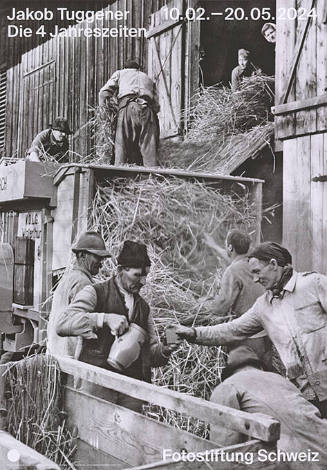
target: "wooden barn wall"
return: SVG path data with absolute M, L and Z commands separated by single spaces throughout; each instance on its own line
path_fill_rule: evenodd
M 317 15 L 310 20 L 308 30 L 298 60 L 289 94 L 285 100 L 285 92 L 291 75 L 291 71 L 298 53 L 303 32 L 307 22 L 306 19 L 277 19 L 276 68 L 276 109 L 277 113 L 276 122 L 276 137 L 283 139 L 297 135 L 303 135 L 327 130 L 327 5 L 326 0 L 316 0 L 314 3 Z M 310 11 L 313 4 L 313 0 L 277 0 L 276 12 L 288 11 L 301 13 L 301 8 Z M 278 113 L 283 108 L 279 105 L 284 105 L 284 112 Z
M 99 90 L 115 70 L 123 66 L 124 60 L 131 55 L 139 56 L 146 69 L 147 61 L 146 37 L 110 38 L 83 38 L 57 37 L 39 44 L 34 44 L 32 39 L 22 39 L 10 40 L 5 37 L 4 47 L 8 50 L 1 62 L 7 65 L 7 110 L 5 155 L 23 157 L 36 134 L 49 125 L 57 114 L 67 116 L 73 132 L 71 139 L 71 148 L 76 154 L 76 162 L 81 154 L 85 156 L 90 153 L 94 144 L 90 138 L 90 130 L 87 123 L 92 116 L 92 110 L 97 103 Z M 115 11 L 129 11 L 126 26 L 141 27 L 148 28 L 149 15 L 166 4 L 166 0 L 117 0 L 105 8 Z M 102 19 L 88 24 L 88 27 L 117 27 L 121 22 Z M 3 24 L 1 30 L 3 35 Z
M 284 154 L 283 223 L 283 242 L 291 251 L 295 268 L 299 271 L 314 270 L 327 274 L 327 204 L 327 181 L 312 181 L 315 177 L 327 174 L 327 133 L 312 134 L 293 139 L 289 139 L 284 142 Z

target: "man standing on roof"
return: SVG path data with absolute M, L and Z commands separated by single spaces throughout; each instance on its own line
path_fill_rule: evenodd
M 240 346 L 231 352 L 222 375 L 223 382 L 214 389 L 211 398 L 212 402 L 246 412 L 264 414 L 279 420 L 281 427 L 280 439 L 276 442 L 278 451 L 296 454 L 301 452 L 308 455 L 309 449 L 312 456 L 317 454 L 317 458 L 309 462 L 291 461 L 281 464 L 281 468 L 296 470 L 309 468 L 313 470 L 325 470 L 327 459 L 327 420 L 321 418 L 319 411 L 305 399 L 299 390 L 289 381 L 278 374 L 262 371 L 263 365 L 253 350 L 246 346 Z M 221 426 L 217 427 L 211 425 L 210 434 L 210 439 L 225 447 L 247 441 L 249 437 Z
M 218 322 L 220 317 L 230 315 L 235 318 L 239 317 L 252 307 L 257 298 L 264 294 L 264 288 L 253 281 L 253 277 L 250 271 L 248 260 L 248 253 L 251 243 L 251 239 L 249 235 L 235 229 L 228 232 L 225 243 L 227 253 L 232 262 L 227 268 L 222 277 L 220 291 L 213 299 L 209 299 L 202 305 L 211 313 L 210 323 L 214 324 Z M 256 352 L 260 359 L 264 361 L 267 368 L 271 369 L 271 343 L 264 330 L 248 338 L 244 339 L 243 344 L 247 344 Z M 210 243 L 211 239 L 207 237 L 207 243 L 211 246 L 216 246 Z
M 83 336 L 83 344 L 79 360 L 109 370 L 117 372 L 108 361 L 108 356 L 115 340 L 115 336 L 120 336 L 132 323 L 143 329 L 146 333 L 146 338 L 132 364 L 120 372 L 129 377 L 149 382 L 151 381 L 151 367 L 158 367 L 167 363 L 174 346 L 165 346 L 158 342 L 149 306 L 139 294 L 146 281 L 151 262 L 148 256 L 146 246 L 132 241 L 126 241 L 117 259 L 118 265 L 118 271 L 117 275 L 97 284 L 89 285 L 79 292 L 67 308 L 61 311 L 61 315 L 58 319 L 56 331 L 59 336 L 66 337 Z M 109 401 L 139 412 L 142 408 L 141 401 L 123 394 L 84 381 L 83 390 Z M 122 320 L 118 330 L 112 327 L 105 319 L 113 315 Z
M 307 400 L 311 401 L 320 411 L 322 417 L 327 417 L 327 276 L 313 272 L 296 273 L 292 267 L 292 257 L 288 250 L 279 244 L 272 242 L 267 242 L 259 245 L 249 253 L 249 265 L 255 281 L 260 283 L 266 290 L 265 294 L 258 298 L 252 307 L 239 318 L 228 323 L 205 327 L 190 328 L 181 326 L 176 326 L 176 332 L 179 336 L 197 344 L 212 345 L 227 345 L 245 336 L 249 337 L 264 329 L 276 348 L 285 367 L 287 378 L 298 387 Z
M 49 128 L 40 132 L 34 139 L 27 153 L 27 160 L 38 162 L 43 161 L 56 161 L 59 163 L 69 163 L 69 145 L 67 136 L 71 133 L 67 120 L 62 117 L 57 117 Z
M 115 165 L 121 165 L 127 163 L 141 165 L 148 167 L 153 167 L 158 166 L 158 161 L 157 157 L 159 141 L 159 124 L 157 114 L 160 109 L 157 96 L 156 85 L 145 73 L 141 71 L 139 63 L 135 60 L 130 60 L 126 62 L 124 69 L 116 71 L 108 81 L 101 89 L 99 93 L 99 105 L 103 106 L 106 100 L 115 94 L 117 94 L 119 102 L 119 107 L 115 141 Z
M 98 233 L 94 232 L 83 232 L 72 249 L 76 256 L 76 259 L 72 267 L 67 268 L 54 293 L 47 331 L 47 350 L 50 354 L 68 356 L 75 359 L 79 354 L 79 342 L 77 337 L 60 337 L 56 332 L 58 320 L 70 303 L 74 300 L 76 296 L 85 286 L 93 284 L 93 277 L 98 273 L 102 263 L 106 257 L 110 257 L 110 253 L 106 249 L 104 241 Z
M 250 51 L 243 49 L 238 49 L 238 63 L 239 65 L 235 67 L 232 71 L 231 78 L 231 85 L 232 91 L 237 91 L 240 87 L 242 81 L 244 77 L 250 77 L 254 72 L 254 68 L 251 64 L 250 59 Z

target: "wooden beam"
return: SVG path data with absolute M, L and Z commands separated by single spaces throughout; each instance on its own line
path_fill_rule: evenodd
M 308 16 L 306 22 L 305 27 L 304 27 L 300 41 L 298 43 L 293 62 L 290 72 L 289 77 L 286 88 L 281 100 L 282 104 L 286 104 L 288 96 L 292 85 L 296 68 L 298 64 L 305 40 L 310 24 L 312 18 Z M 314 7 L 316 0 L 312 0 L 311 8 L 307 11 L 311 11 Z
M 90 168 L 96 170 L 100 170 L 103 174 L 107 172 L 109 177 L 109 173 L 129 173 L 137 175 L 140 174 L 154 174 L 172 176 L 194 177 L 198 179 L 202 178 L 206 179 L 210 179 L 214 181 L 224 180 L 238 183 L 265 183 L 263 179 L 244 177 L 225 175 L 215 174 L 202 172 L 179 170 L 181 169 L 155 168 L 147 168 L 139 166 L 128 167 L 126 166 L 104 165 L 82 164 L 67 164 L 57 172 L 58 177 L 62 170 L 72 168 L 79 167 L 83 169 Z M 55 184 L 59 184 L 56 181 Z
M 72 222 L 72 226 L 71 241 L 73 243 L 77 234 L 78 228 L 79 207 L 80 197 L 80 182 L 81 174 L 82 170 L 79 168 L 75 168 L 74 175 L 73 196 Z
M 180 19 L 177 20 L 174 20 L 166 21 L 154 27 L 148 31 L 145 35 L 146 39 L 149 39 L 174 27 L 182 23 L 184 21 Z
M 327 94 L 319 96 L 299 101 L 295 101 L 280 105 L 275 106 L 271 108 L 272 113 L 276 116 L 289 113 L 291 112 L 303 110 L 312 108 L 324 105 L 327 105 Z
M 209 402 L 193 397 L 137 380 L 115 373 L 105 370 L 101 368 L 65 357 L 55 356 L 62 371 L 73 376 L 77 375 L 83 379 L 94 383 L 104 387 L 112 389 L 138 399 L 145 400 L 157 405 L 196 417 L 205 421 L 219 426 L 223 426 L 264 441 L 275 441 L 279 439 L 280 431 L 280 426 L 278 421 L 268 416 L 252 414 Z
M 139 465 L 162 459 L 163 448 L 168 448 L 178 452 L 182 449 L 187 449 L 188 452 L 198 452 L 207 450 L 220 445 L 187 432 L 159 422 L 123 407 L 88 394 L 81 391 L 66 387 L 65 392 L 64 406 L 68 416 L 70 426 L 77 426 L 79 438 L 85 442 L 130 465 Z M 83 465 L 89 465 L 93 462 L 87 461 Z

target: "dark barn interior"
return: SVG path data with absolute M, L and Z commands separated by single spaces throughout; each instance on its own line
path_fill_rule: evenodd
M 206 15 L 212 18 L 208 21 L 202 21 L 201 26 L 201 42 L 200 47 L 204 56 L 201 61 L 201 66 L 203 77 L 202 83 L 206 86 L 210 86 L 222 81 L 226 86 L 230 81 L 232 69 L 238 65 L 238 49 L 243 48 L 251 51 L 254 65 L 262 70 L 266 75 L 273 75 L 275 67 L 275 50 L 274 45 L 267 42 L 261 34 L 261 28 L 266 21 L 260 19 L 256 21 L 252 20 L 226 20 L 224 16 L 212 16 L 212 12 L 224 12 L 226 8 L 243 8 L 249 18 L 250 10 L 256 8 L 270 8 L 271 15 L 275 16 L 276 6 L 275 0 L 207 0 L 202 3 L 206 11 Z

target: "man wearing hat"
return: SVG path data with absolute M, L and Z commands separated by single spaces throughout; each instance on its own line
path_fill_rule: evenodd
M 235 67 L 232 71 L 231 78 L 231 85 L 232 91 L 237 91 L 240 87 L 240 85 L 244 77 L 249 77 L 253 74 L 254 70 L 253 66 L 250 61 L 250 51 L 243 49 L 238 49 L 238 63 L 239 65 Z
M 103 106 L 108 98 L 117 95 L 119 103 L 119 107 L 115 141 L 115 165 L 121 165 L 127 163 L 141 165 L 148 167 L 153 167 L 158 166 L 157 156 L 159 141 L 159 124 L 157 114 L 160 110 L 155 83 L 142 70 L 141 72 L 139 62 L 133 59 L 127 61 L 124 69 L 116 71 L 102 88 L 99 93 L 99 105 Z
M 296 461 L 281 465 L 280 467 L 294 470 L 307 469 L 322 470 L 326 468 L 327 456 L 326 444 L 327 440 L 327 420 L 321 418 L 319 411 L 305 399 L 299 390 L 289 381 L 278 374 L 262 371 L 263 365 L 254 351 L 247 346 L 243 345 L 233 350 L 230 354 L 222 376 L 223 382 L 214 389 L 211 398 L 212 402 L 250 413 L 261 413 L 277 419 L 280 423 L 280 438 L 277 443 L 277 449 L 282 452 L 303 453 L 307 454 L 310 449 L 312 459 L 317 453 L 317 458 L 309 463 Z M 210 435 L 211 439 L 223 446 L 228 446 L 245 442 L 249 437 L 227 428 L 211 426 Z
M 54 293 L 47 331 L 47 350 L 49 354 L 68 356 L 74 358 L 78 358 L 80 351 L 80 343 L 77 338 L 68 336 L 64 337 L 58 336 L 56 331 L 58 322 L 61 316 L 66 310 L 68 306 L 75 298 L 78 292 L 88 285 L 93 284 L 93 277 L 98 273 L 102 263 L 106 257 L 110 257 L 110 253 L 106 249 L 104 241 L 98 233 L 89 231 L 81 234 L 75 245 L 71 248 L 76 257 L 72 267 L 67 268 Z M 105 318 L 104 320 L 108 322 L 112 320 L 114 326 L 120 327 L 120 323 L 125 323 L 123 319 L 115 319 Z
M 57 333 L 61 336 L 83 336 L 83 344 L 79 360 L 109 370 L 117 371 L 107 361 L 116 334 L 120 335 L 132 323 L 146 331 L 147 337 L 141 348 L 140 354 L 130 366 L 123 370 L 123 374 L 133 378 L 150 382 L 151 378 L 151 367 L 156 367 L 166 364 L 174 347 L 165 346 L 157 341 L 153 320 L 148 304 L 138 293 L 144 285 L 151 265 L 145 245 L 131 241 L 126 241 L 117 259 L 118 265 L 118 271 L 116 275 L 105 281 L 97 284 L 89 285 L 79 292 L 71 303 L 62 313 L 57 323 Z M 100 387 L 95 384 L 84 383 L 83 389 L 101 398 L 127 407 L 139 412 L 143 406 L 141 401 L 117 392 Z M 103 316 L 113 312 L 124 319 L 120 331 L 116 332 L 109 326 L 103 322 Z
M 54 121 L 51 127 L 40 132 L 34 139 L 27 153 L 27 159 L 31 161 L 56 161 L 60 163 L 65 163 L 69 162 L 69 158 L 68 154 L 69 146 L 67 136 L 72 133 L 69 128 L 68 121 L 62 117 L 57 117 Z
M 286 369 L 286 377 L 298 387 L 306 398 L 318 407 L 323 417 L 327 417 L 327 276 L 314 272 L 296 273 L 292 267 L 292 257 L 288 250 L 279 244 L 272 242 L 264 242 L 249 253 L 249 266 L 255 281 L 260 283 L 266 290 L 265 294 L 258 298 L 252 307 L 239 318 L 224 324 L 206 327 L 190 328 L 179 326 L 176 331 L 179 336 L 199 344 L 212 345 L 227 345 L 238 339 L 250 336 L 264 329 L 275 346 Z

